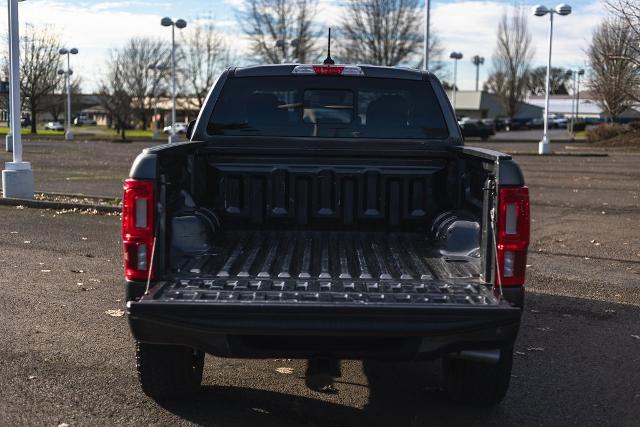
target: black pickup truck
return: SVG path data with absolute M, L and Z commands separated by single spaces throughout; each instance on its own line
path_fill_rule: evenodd
M 138 156 L 124 185 L 123 236 L 129 323 L 137 345 L 137 368 L 144 393 L 159 400 L 195 391 L 200 386 L 205 352 L 220 357 L 253 358 L 296 358 L 308 360 L 307 383 L 312 388 L 324 387 L 340 374 L 340 359 L 419 360 L 442 358 L 445 388 L 454 400 L 488 404 L 500 402 L 508 389 L 514 344 L 520 323 L 529 232 L 529 198 L 520 169 L 508 154 L 464 146 L 460 128 L 440 82 L 429 72 L 389 67 L 318 65 L 274 65 L 227 69 L 215 84 L 196 121 L 188 129 L 189 142 L 151 147 Z

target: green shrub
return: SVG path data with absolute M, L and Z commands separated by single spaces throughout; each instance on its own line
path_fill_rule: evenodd
M 609 123 L 605 124 L 601 124 L 595 127 L 590 129 L 586 131 L 588 142 L 597 142 L 602 141 L 613 138 L 622 134 L 626 132 L 627 128 L 623 125 L 615 123 Z
M 575 132 L 584 131 L 586 128 L 586 123 L 584 122 L 576 122 L 573 127 L 573 131 Z
M 628 124 L 630 130 L 634 132 L 640 132 L 640 120 L 636 120 L 634 121 L 633 121 Z

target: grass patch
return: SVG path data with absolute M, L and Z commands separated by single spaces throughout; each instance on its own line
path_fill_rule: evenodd
M 574 132 L 574 136 L 576 140 L 586 140 L 587 138 L 587 131 L 585 130 L 581 130 L 583 131 L 578 131 Z
M 76 138 L 81 139 L 114 140 L 120 140 L 120 133 L 113 129 L 102 126 L 90 125 L 92 126 L 73 126 L 72 130 Z M 46 130 L 39 126 L 36 134 L 32 134 L 30 128 L 21 128 L 21 135 L 30 138 L 44 137 L 58 139 L 64 139 L 65 131 L 58 131 Z M 143 130 L 134 129 L 127 130 L 125 136 L 127 140 L 151 140 L 153 136 L 153 130 Z M 9 128 L 0 126 L 0 136 L 4 136 L 9 133 Z
M 45 136 L 57 136 L 64 137 L 64 132 L 59 131 L 47 130 L 38 128 L 38 135 Z M 9 127 L 0 127 L 0 135 L 5 136 L 9 133 Z M 21 128 L 21 135 L 31 135 L 30 128 Z

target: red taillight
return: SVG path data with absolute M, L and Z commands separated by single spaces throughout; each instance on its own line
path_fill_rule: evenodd
M 292 71 L 292 75 L 306 75 L 329 76 L 349 76 L 351 77 L 364 76 L 364 71 L 359 66 L 327 65 L 311 65 L 306 64 L 295 66 Z
M 512 286 L 523 285 L 525 277 L 527 249 L 529 244 L 530 230 L 529 192 L 527 187 L 507 188 L 499 189 L 497 236 L 498 276 L 499 283 L 503 286 Z
M 122 237 L 124 248 L 124 254 L 125 276 L 127 280 L 147 280 L 149 276 L 154 237 L 155 210 L 154 199 L 154 181 L 146 180 L 126 179 L 123 185 L 124 189 L 122 215 Z M 153 270 L 150 277 L 153 278 Z

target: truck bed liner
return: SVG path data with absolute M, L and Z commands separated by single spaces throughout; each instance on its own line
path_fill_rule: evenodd
M 186 301 L 248 301 L 349 303 L 420 304 L 443 303 L 492 305 L 498 303 L 493 294 L 479 279 L 479 259 L 470 257 L 446 257 L 432 247 L 425 235 L 416 233 L 352 232 L 255 231 L 251 232 L 226 232 L 219 235 L 217 249 L 201 255 L 183 257 L 176 262 L 171 276 L 156 298 Z
M 299 278 L 303 279 L 316 278 L 320 279 L 433 280 L 477 279 L 479 275 L 479 258 L 454 256 L 444 256 L 435 249 L 424 234 L 411 233 L 363 232 L 318 232 L 276 231 L 268 232 L 256 231 L 252 232 L 226 232 L 217 236 L 213 251 L 204 254 L 179 257 L 174 263 L 173 272 L 182 277 L 195 275 L 199 277 L 279 279 Z

